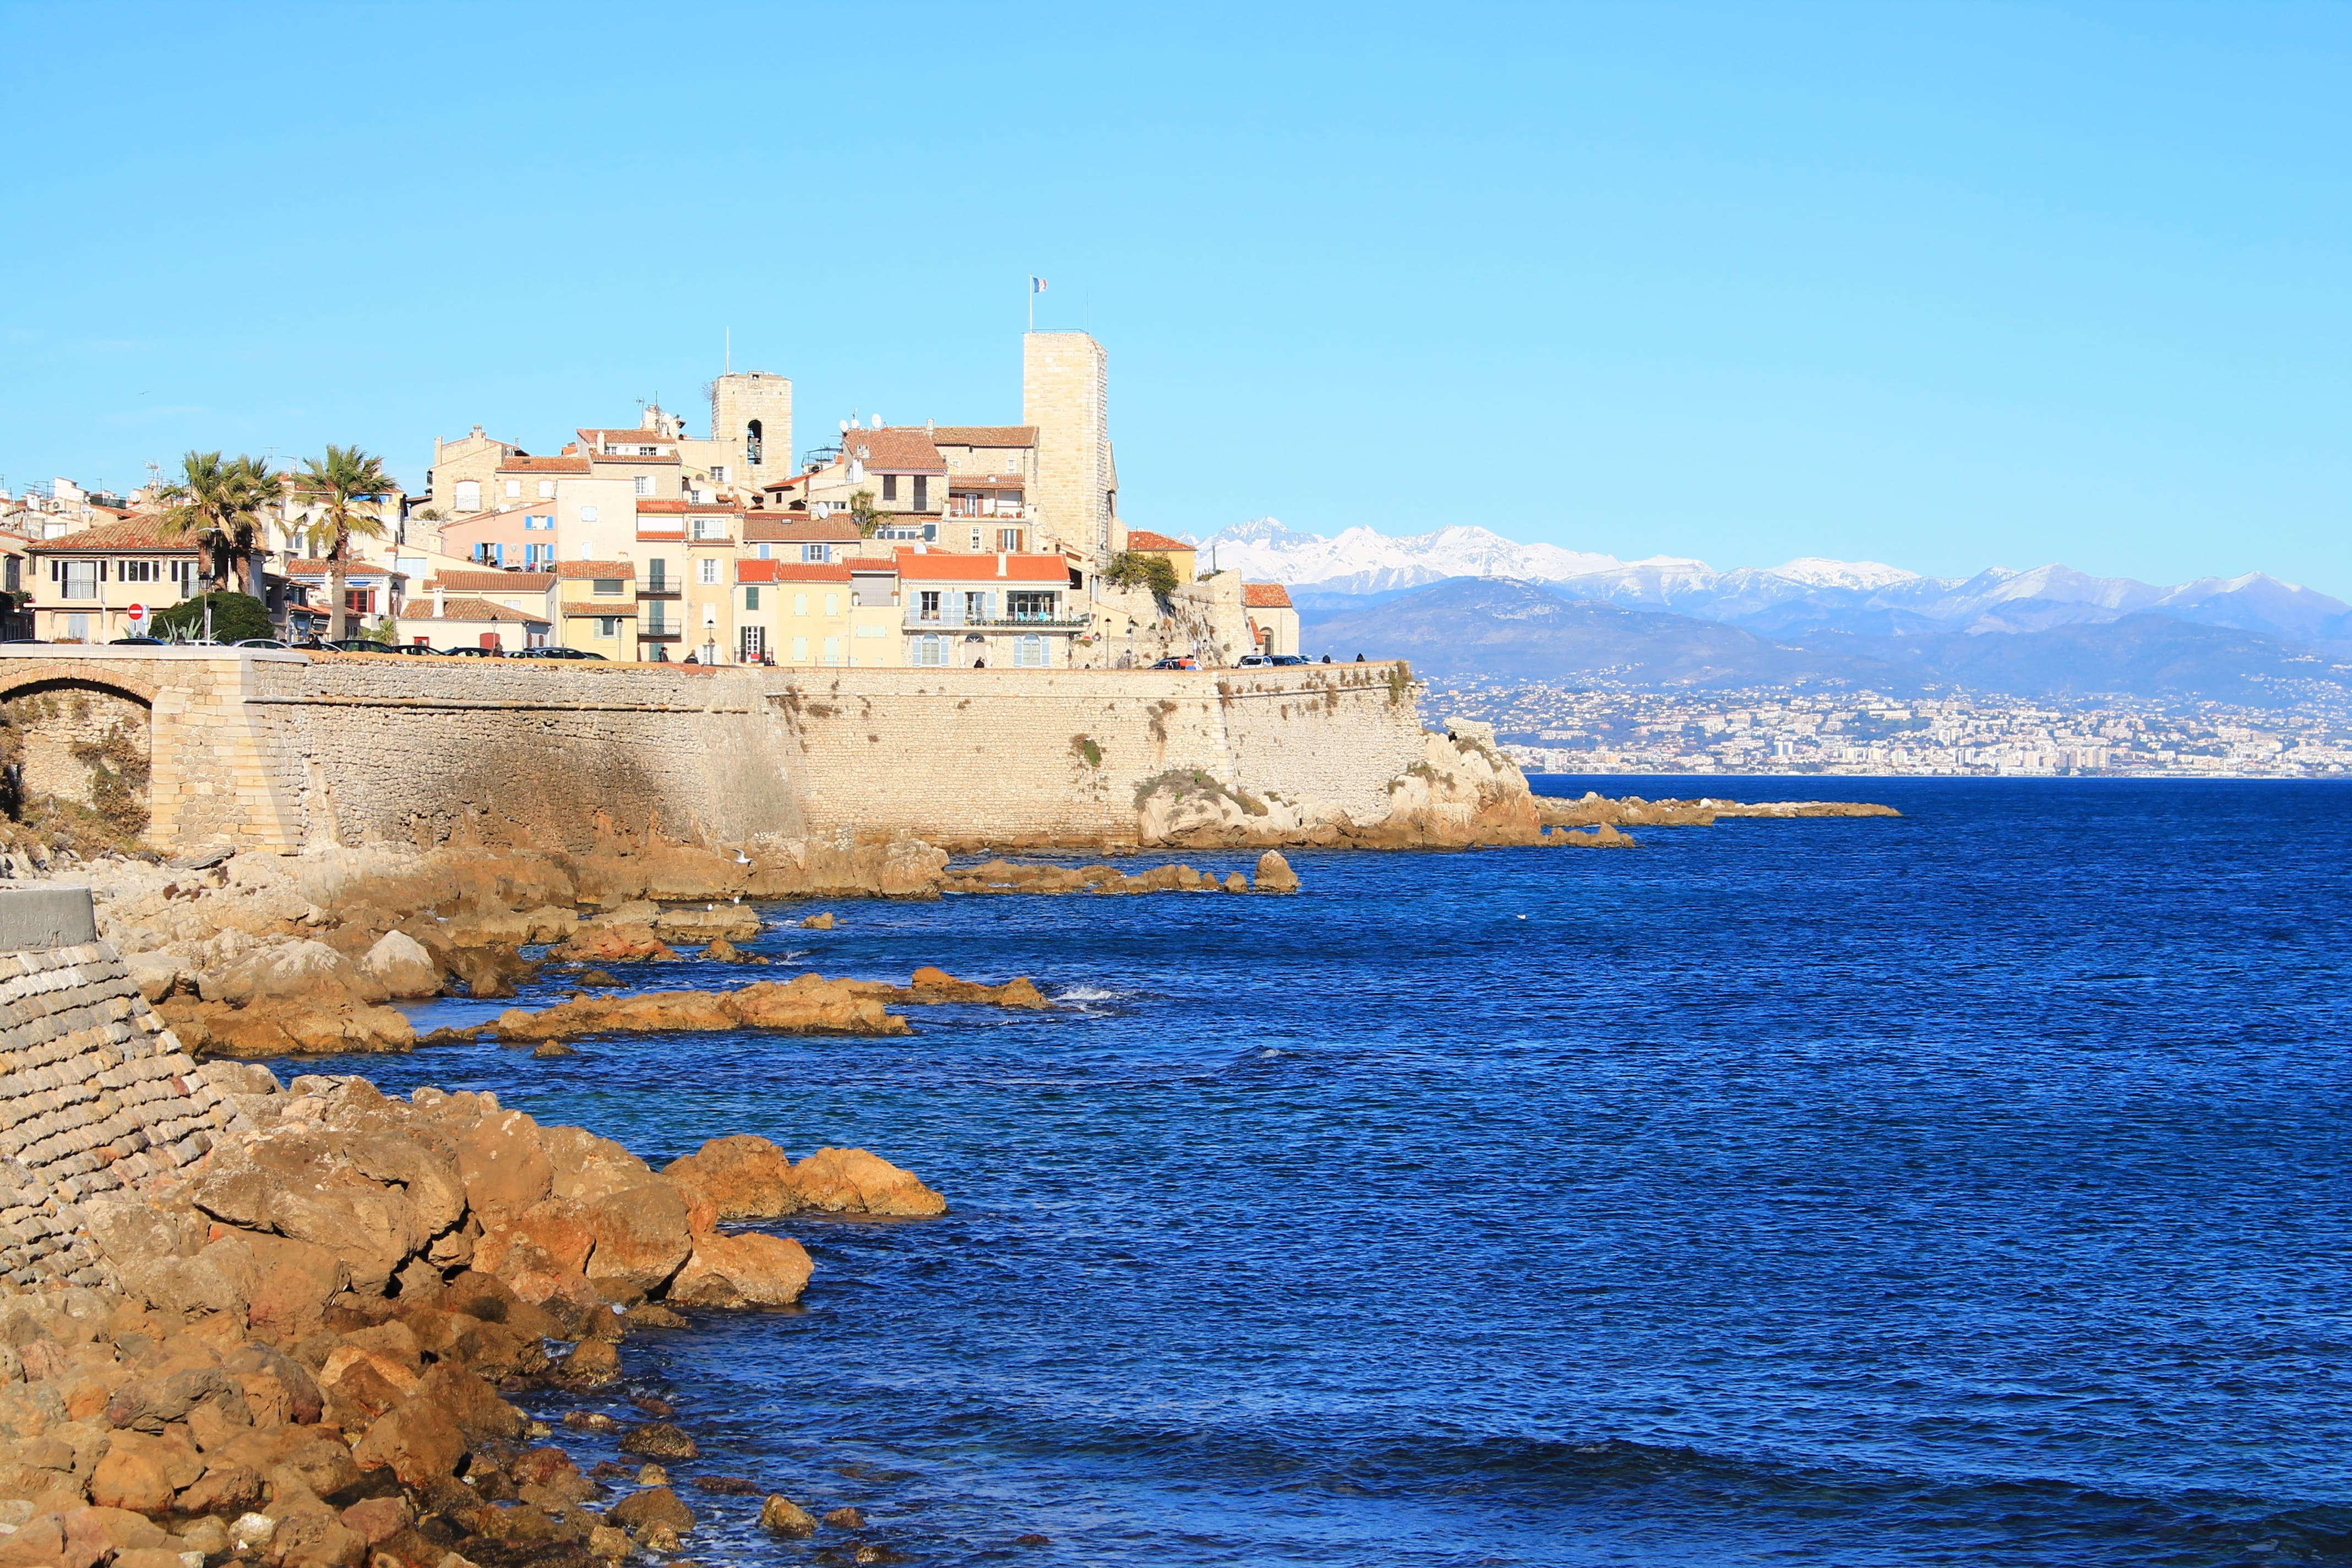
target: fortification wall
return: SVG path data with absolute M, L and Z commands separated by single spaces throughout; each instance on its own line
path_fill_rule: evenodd
M 121 711 L 151 705 L 152 844 L 167 852 L 217 843 L 286 850 L 333 844 L 480 842 L 581 850 L 653 830 L 674 841 L 726 845 L 843 829 L 904 829 L 936 837 L 1133 837 L 1139 795 L 1172 772 L 1370 824 L 1387 813 L 1390 784 L 1422 756 L 1416 691 L 1400 667 L 1382 664 L 1212 671 L 861 669 L 782 671 L 541 661 L 109 648 L 0 651 L 0 693 L 80 690 Z
M 86 942 L 0 952 L 0 1275 L 19 1287 L 58 1279 L 83 1285 L 105 1282 L 105 1266 L 87 1238 L 77 1205 L 194 1162 L 236 1120 L 231 1104 L 205 1080 L 146 1003 L 115 950 L 93 937 Z M 52 899 L 52 893 L 0 893 L 0 900 Z

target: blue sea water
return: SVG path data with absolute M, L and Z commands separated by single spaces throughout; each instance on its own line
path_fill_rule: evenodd
M 1901 820 L 1752 822 L 1641 832 L 1639 850 L 1297 855 L 1301 897 L 991 898 L 841 904 L 834 932 L 776 924 L 756 948 L 825 973 L 1032 975 L 1061 1004 L 1045 1016 L 918 1009 L 910 1039 L 676 1037 L 602 1041 L 552 1061 L 489 1045 L 333 1063 L 383 1084 L 486 1088 L 545 1121 L 587 1124 L 661 1162 L 726 1131 L 764 1132 L 793 1151 L 863 1144 L 924 1175 L 954 1206 L 933 1223 L 790 1220 L 818 1268 L 800 1310 L 710 1315 L 625 1348 L 636 1387 L 671 1399 L 704 1449 L 682 1472 L 741 1474 L 816 1507 L 858 1503 L 879 1541 L 921 1563 L 2194 1565 L 2352 1563 L 2352 1121 L 2347 1062 L 2352 786 L 2326 784 L 1744 780 L 1743 797 L 1884 799 Z M 831 1542 L 771 1542 L 751 1526 L 758 1500 L 694 1493 L 698 1562 L 801 1563 Z M 1549 793 L 1691 794 L 1691 780 L 1539 780 Z M 695 963 L 639 967 L 634 985 L 740 983 L 744 972 Z

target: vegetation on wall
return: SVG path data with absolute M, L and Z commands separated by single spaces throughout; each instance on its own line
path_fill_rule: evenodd
M 1106 576 L 1120 585 L 1147 587 L 1164 606 L 1177 590 L 1179 584 L 1173 564 L 1165 555 L 1139 552 L 1119 552 L 1113 558 Z
M 263 603 L 250 595 L 215 590 L 154 613 L 151 621 L 157 637 L 195 639 L 205 637 L 206 607 L 211 609 L 211 636 L 215 642 L 226 644 L 247 638 L 269 637 L 275 635 Z

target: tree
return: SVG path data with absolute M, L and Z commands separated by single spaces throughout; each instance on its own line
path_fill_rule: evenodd
M 310 459 L 293 487 L 299 499 L 315 510 L 304 531 L 311 543 L 324 545 L 329 564 L 330 608 L 329 641 L 341 640 L 347 634 L 347 569 L 349 543 L 353 537 L 381 539 L 387 531 L 382 515 L 383 499 L 394 487 L 380 460 L 353 447 L 328 445 L 324 459 Z
M 218 450 L 208 453 L 191 451 L 184 456 L 182 479 L 159 492 L 166 504 L 161 515 L 160 531 L 164 538 L 195 538 L 207 559 L 208 577 L 215 592 L 227 589 L 234 562 L 243 561 L 248 593 L 257 601 L 264 596 L 257 550 L 264 509 L 282 497 L 282 483 L 259 461 L 245 454 L 226 461 Z
M 1166 555 L 1146 552 L 1128 551 L 1115 555 L 1106 574 L 1112 582 L 1124 585 L 1147 586 L 1163 607 L 1167 605 L 1179 585 L 1173 564 Z
M 195 639 L 204 636 L 209 608 L 211 631 L 215 641 L 226 645 L 247 638 L 273 637 L 274 633 L 264 604 L 257 598 L 236 592 L 215 591 L 184 600 L 154 614 L 152 623 L 155 635 L 169 639 Z
M 858 528 L 861 538 L 871 538 L 881 520 L 881 514 L 876 510 L 874 494 L 866 489 L 854 492 L 850 501 L 850 511 Z

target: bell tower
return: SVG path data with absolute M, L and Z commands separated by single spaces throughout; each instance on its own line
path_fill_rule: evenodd
M 791 379 L 761 371 L 725 374 L 711 384 L 711 439 L 728 444 L 738 452 L 750 489 L 791 477 L 796 470 L 793 447 L 792 409 L 793 388 Z

